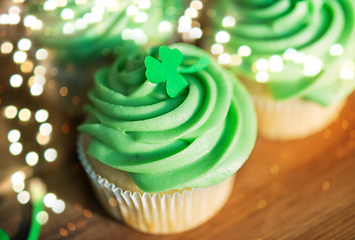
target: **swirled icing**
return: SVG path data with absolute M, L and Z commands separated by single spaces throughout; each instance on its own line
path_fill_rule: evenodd
M 230 40 L 223 44 L 226 52 L 230 54 L 236 54 L 240 46 L 247 45 L 251 50 L 251 56 L 242 57 L 241 65 L 231 67 L 239 76 L 243 76 L 250 80 L 256 80 L 257 69 L 254 64 L 260 59 L 269 60 L 273 55 L 283 56 L 288 49 L 295 49 L 301 59 L 283 59 L 283 69 L 279 71 L 268 70 L 269 79 L 266 83 L 273 97 L 278 100 L 300 97 L 317 102 L 326 106 L 338 102 L 348 96 L 355 88 L 354 68 L 355 52 L 355 0 L 325 0 L 293 1 L 289 0 L 277 1 L 261 1 L 253 0 L 233 1 L 223 0 L 218 2 L 216 7 L 217 15 L 212 19 L 215 32 L 219 30 L 227 31 L 230 36 Z M 234 26 L 221 27 L 224 16 L 232 16 L 236 22 Z M 330 54 L 330 50 L 336 44 L 344 50 L 339 53 Z M 348 71 L 348 76 L 342 76 L 341 71 Z M 311 72 L 316 70 L 316 74 Z
M 148 81 L 145 76 L 144 56 L 133 55 L 119 57 L 112 67 L 102 69 L 96 74 L 94 87 L 89 94 L 92 105 L 86 109 L 90 116 L 90 120 L 78 127 L 79 131 L 85 132 L 93 137 L 87 151 L 89 155 L 114 168 L 126 171 L 141 190 L 147 192 L 158 192 L 173 189 L 180 189 L 188 187 L 203 187 L 217 184 L 230 176 L 238 170 L 247 159 L 253 149 L 256 138 L 256 119 L 251 100 L 242 84 L 229 72 L 224 69 L 209 55 L 204 51 L 191 45 L 183 44 L 170 45 L 171 49 L 177 48 L 184 56 L 183 66 L 191 66 L 202 56 L 207 57 L 210 62 L 206 68 L 195 73 L 182 74 L 189 83 L 188 89 L 181 95 L 175 98 L 168 97 L 165 90 L 165 83 L 153 84 Z

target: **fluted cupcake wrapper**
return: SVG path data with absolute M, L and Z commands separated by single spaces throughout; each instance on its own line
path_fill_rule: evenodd
M 301 99 L 293 99 L 281 101 L 276 101 L 265 95 L 260 96 L 251 94 L 254 101 L 258 119 L 258 131 L 265 138 L 273 140 L 290 140 L 303 138 L 320 131 L 330 124 L 342 109 L 346 101 L 344 100 L 330 106 L 324 107 L 314 102 Z
M 193 188 L 189 191 L 185 189 L 182 194 L 176 192 L 172 196 L 168 194 L 161 196 L 157 193 L 151 194 L 147 193 L 141 194 L 137 192 L 124 191 L 96 173 L 88 162 L 84 151 L 83 136 L 81 133 L 78 140 L 78 156 L 88 176 L 97 197 L 104 208 L 112 217 L 139 231 L 152 234 L 168 234 L 182 232 L 196 227 L 209 219 L 217 213 L 225 204 L 231 192 L 234 183 L 235 175 L 216 185 L 203 188 Z

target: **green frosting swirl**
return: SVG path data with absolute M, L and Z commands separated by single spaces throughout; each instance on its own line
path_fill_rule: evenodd
M 34 0 L 30 4 L 28 13 L 42 21 L 43 25 L 40 30 L 34 30 L 36 40 L 45 47 L 57 50 L 57 60 L 65 63 L 72 62 L 78 64 L 92 62 L 110 54 L 116 55 L 122 52 L 123 49 L 134 49 L 138 46 L 152 46 L 165 43 L 173 36 L 175 27 L 179 16 L 183 10 L 184 2 L 177 0 L 142 0 L 138 1 L 128 0 L 99 1 L 93 0 L 86 0 L 84 4 L 76 4 L 76 0 L 67 0 L 66 6 L 59 6 L 52 10 L 47 9 L 49 5 L 41 4 L 35 4 Z M 63 19 L 63 10 L 68 9 L 74 13 L 74 17 L 70 19 Z M 159 30 L 159 24 L 164 21 L 168 23 Z M 67 33 L 72 29 L 76 29 L 71 33 Z M 102 20 L 96 21 L 94 20 L 102 18 Z
M 245 45 L 249 46 L 251 50 L 251 55 L 247 57 L 242 57 L 242 63 L 238 66 L 233 66 L 232 69 L 239 75 L 251 80 L 256 80 L 255 63 L 262 58 L 269 60 L 271 56 L 276 55 L 283 56 L 286 50 L 292 48 L 308 56 L 318 57 L 321 67 L 317 73 L 306 76 L 304 63 L 297 63 L 292 60 L 283 60 L 283 71 L 268 71 L 269 79 L 267 83 L 271 93 L 276 100 L 280 100 L 299 97 L 315 101 L 326 106 L 337 102 L 347 97 L 355 89 L 355 78 L 350 76 L 354 70 L 355 48 L 355 0 L 313 0 L 305 1 L 285 0 L 281 1 L 277 0 L 245 0 L 235 1 L 223 0 L 218 2 L 216 7 L 217 15 L 212 19 L 214 31 L 222 30 L 230 33 L 230 41 L 224 44 L 224 48 L 227 53 L 235 54 L 240 46 Z M 343 53 L 338 56 L 331 55 L 330 50 L 334 43 L 340 44 L 343 48 Z M 237 23 L 232 27 L 222 26 L 224 16 L 233 16 Z M 345 67 L 351 73 L 345 79 L 340 77 L 340 73 Z M 311 57 L 307 64 L 310 69 L 315 68 L 317 63 Z M 349 69 L 348 65 L 353 65 Z
M 95 79 L 95 87 L 88 93 L 92 104 L 86 108 L 91 120 L 79 126 L 78 130 L 89 134 L 93 137 L 87 151 L 89 155 L 114 168 L 126 171 L 141 190 L 147 192 L 159 192 L 172 189 L 180 189 L 188 187 L 203 187 L 216 184 L 224 180 L 236 172 L 248 158 L 254 146 L 256 138 L 256 118 L 251 100 L 242 84 L 229 72 L 225 70 L 209 55 L 204 51 L 191 45 L 183 44 L 170 45 L 170 49 L 177 48 L 184 56 L 183 67 L 187 67 L 196 63 L 200 57 L 204 56 L 208 58 L 210 62 L 206 68 L 195 73 L 183 73 L 189 85 L 185 92 L 175 98 L 168 97 L 165 88 L 165 82 L 153 84 L 146 80 L 144 61 L 145 55 L 130 55 L 126 57 L 120 56 L 112 67 L 103 69 L 97 72 Z M 156 57 L 156 50 L 151 55 Z

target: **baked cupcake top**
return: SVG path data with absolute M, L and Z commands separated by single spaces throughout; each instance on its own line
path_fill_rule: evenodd
M 355 80 L 354 76 L 355 66 L 355 0 L 320 0 L 298 1 L 289 0 L 277 1 L 244 0 L 236 1 L 222 0 L 216 2 L 215 8 L 216 14 L 211 18 L 213 34 L 206 41 L 205 46 L 209 46 L 212 52 L 219 55 L 219 61 L 231 67 L 238 75 L 251 81 L 266 83 L 273 97 L 278 100 L 300 97 L 318 102 L 323 105 L 330 105 L 348 96 L 355 89 Z
M 152 46 L 165 43 L 173 36 L 175 27 L 179 16 L 183 10 L 183 1 L 175 0 L 115 0 L 107 1 L 85 0 L 47 0 L 38 5 L 38 1 L 31 1 L 29 4 L 29 14 L 33 15 L 37 20 L 33 22 L 34 35 L 37 41 L 44 46 L 57 50 L 57 59 L 63 63 L 71 62 L 79 64 L 82 63 L 92 62 L 99 58 L 112 54 L 116 55 L 122 51 L 122 48 L 133 48 L 136 46 Z
M 152 50 L 150 54 L 134 54 L 119 57 L 111 67 L 97 71 L 94 88 L 88 94 L 93 105 L 85 107 L 91 119 L 77 129 L 92 136 L 87 154 L 114 168 L 126 171 L 141 190 L 147 192 L 159 192 L 172 189 L 180 189 L 190 187 L 203 187 L 216 184 L 224 180 L 236 172 L 248 158 L 254 146 L 256 138 L 256 118 L 251 99 L 242 85 L 231 73 L 224 69 L 206 52 L 194 46 L 185 44 L 176 44 Z

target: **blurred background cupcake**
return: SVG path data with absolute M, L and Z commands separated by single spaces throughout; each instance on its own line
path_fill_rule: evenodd
M 44 66 L 49 69 L 54 68 L 51 76 L 59 86 L 66 85 L 70 91 L 66 94 L 70 95 L 69 100 L 78 95 L 82 100 L 91 85 L 94 73 L 98 68 L 111 63 L 111 59 L 125 51 L 133 51 L 137 49 L 176 41 L 178 37 L 176 29 L 178 18 L 184 10 L 184 2 L 175 0 L 130 0 L 126 1 L 116 0 L 105 1 L 85 0 L 57 0 L 37 1 L 27 1 L 26 15 L 24 22 L 36 46 L 45 50 L 48 56 Z M 72 105 L 71 100 L 67 105 Z
M 84 0 L 49 0 L 45 1 L 29 1 L 29 13 L 37 20 L 34 26 L 34 35 L 39 44 L 50 49 L 54 50 L 53 54 L 59 62 L 82 64 L 95 61 L 103 56 L 116 55 L 120 53 L 123 47 L 126 48 L 134 47 L 135 45 L 142 46 L 162 44 L 172 41 L 173 36 L 178 17 L 183 10 L 183 2 L 174 0 L 132 0 L 126 1 L 116 0 L 106 1 Z
M 251 94 L 255 103 L 259 122 L 259 131 L 264 137 L 275 140 L 286 140 L 302 138 L 319 131 L 332 122 L 333 117 L 340 112 L 347 97 L 355 88 L 354 68 L 355 52 L 355 2 L 351 0 L 335 1 L 331 0 L 313 1 L 229 1 L 223 0 L 213 4 L 204 12 L 210 24 L 201 44 L 218 58 L 218 62 L 233 70 L 238 77 L 244 82 Z

